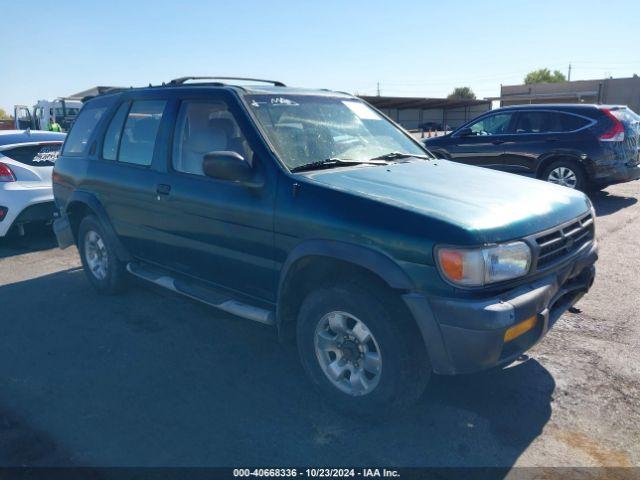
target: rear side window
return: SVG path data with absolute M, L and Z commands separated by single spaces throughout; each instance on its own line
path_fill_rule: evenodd
M 87 104 L 81 111 L 73 125 L 73 126 L 67 137 L 64 148 L 63 154 L 82 154 L 87 150 L 89 138 L 98 123 L 106 111 L 107 107 L 101 106 L 94 106 Z
M 591 122 L 584 118 L 574 115 L 561 113 L 557 113 L 560 117 L 562 132 L 569 132 L 577 130 L 582 128 L 586 126 Z
M 156 139 L 166 102 L 163 100 L 150 100 L 148 101 L 139 101 L 133 102 L 126 119 L 120 142 L 118 157 L 118 161 L 128 163 L 146 166 L 151 165 Z
M 556 132 L 560 132 L 559 117 L 554 112 L 540 111 L 524 111 L 519 114 L 514 133 L 522 134 Z
M 515 133 L 521 134 L 542 133 L 552 133 L 569 132 L 574 131 L 586 126 L 589 122 L 587 119 L 574 115 L 566 113 L 551 111 L 524 111 L 519 114 L 515 129 Z
M 123 129 L 123 125 L 129 109 L 129 102 L 124 102 L 118 109 L 116 113 L 113 117 L 106 132 L 103 145 L 103 150 L 102 155 L 104 159 L 111 160 L 116 160 L 121 136 Z
M 10 158 L 15 161 L 31 166 L 40 167 L 53 166 L 58 157 L 61 144 L 59 143 L 53 143 L 49 144 L 43 144 L 23 146 L 13 148 L 1 151 L 0 154 Z

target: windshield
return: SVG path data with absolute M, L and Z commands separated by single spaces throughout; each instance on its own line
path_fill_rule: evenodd
M 337 159 L 355 161 L 366 161 L 379 156 L 395 152 L 424 156 L 425 152 L 396 127 L 363 102 L 352 98 L 329 97 L 305 95 L 246 95 L 246 100 L 281 159 L 290 169 L 311 163 L 331 159 Z

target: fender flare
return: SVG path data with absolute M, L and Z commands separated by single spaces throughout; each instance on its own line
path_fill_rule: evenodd
M 327 240 L 307 240 L 296 246 L 290 253 L 281 270 L 279 285 L 279 292 L 292 266 L 299 260 L 305 257 L 315 256 L 326 257 L 351 263 L 364 268 L 376 274 L 381 278 L 392 288 L 397 289 L 412 290 L 414 286 L 409 277 L 393 259 L 386 254 L 378 250 L 364 246 L 339 241 Z
M 300 260 L 309 257 L 324 257 L 343 261 L 363 268 L 380 277 L 390 288 L 408 291 L 414 290 L 414 285 L 409 277 L 393 259 L 381 251 L 364 246 L 339 241 L 327 240 L 307 240 L 296 246 L 289 254 L 280 272 L 277 296 L 277 305 L 281 305 L 286 287 L 286 283 L 293 266 Z M 278 326 L 283 323 L 281 309 L 277 307 L 276 321 Z
M 588 172 L 588 166 L 585 161 L 585 160 L 581 158 L 580 154 L 572 151 L 554 151 L 546 153 L 540 157 L 538 162 L 538 166 L 535 172 L 535 178 L 541 178 L 541 176 L 548 163 L 564 158 L 570 159 L 574 161 L 586 171 Z
M 116 233 L 106 211 L 103 206 L 94 194 L 82 191 L 74 191 L 68 200 L 64 209 L 65 215 L 69 215 L 68 209 L 71 204 L 78 203 L 83 204 L 96 215 L 108 239 L 115 248 L 118 259 L 122 261 L 128 261 L 132 259 L 131 255 L 126 250 Z

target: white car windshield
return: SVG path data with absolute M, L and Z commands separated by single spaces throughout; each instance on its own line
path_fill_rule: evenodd
M 305 95 L 246 95 L 245 101 L 258 120 L 281 160 L 291 169 L 314 162 L 321 162 L 328 159 L 338 159 L 348 161 L 364 162 L 379 156 L 395 153 L 423 156 L 427 153 L 395 126 L 362 101 L 354 98 Z

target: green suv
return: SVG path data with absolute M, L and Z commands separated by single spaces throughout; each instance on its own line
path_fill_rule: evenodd
M 592 204 L 581 192 L 531 179 L 433 158 L 416 140 L 370 105 L 351 95 L 330 91 L 287 88 L 281 83 L 247 79 L 189 77 L 154 87 L 115 91 L 87 100 L 67 138 L 52 178 L 58 212 L 54 227 L 61 248 L 77 244 L 87 278 L 100 293 L 111 294 L 123 289 L 130 274 L 226 312 L 275 327 L 281 340 L 295 342 L 303 365 L 312 383 L 342 409 L 365 413 L 401 407 L 417 400 L 433 374 L 467 373 L 509 363 L 542 338 L 556 320 L 588 290 L 593 282 L 597 255 Z

